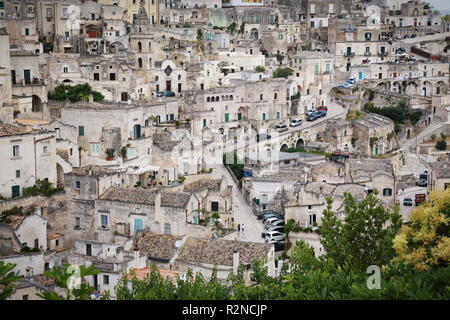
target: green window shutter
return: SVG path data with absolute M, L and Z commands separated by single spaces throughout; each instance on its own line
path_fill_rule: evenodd
M 79 129 L 79 136 L 84 136 L 84 126 L 80 126 L 78 127 Z

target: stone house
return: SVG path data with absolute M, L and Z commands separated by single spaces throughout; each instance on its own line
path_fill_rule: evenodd
M 30 187 L 34 185 L 38 179 L 47 180 L 55 185 L 57 181 L 56 170 L 56 162 L 55 137 L 54 132 L 43 130 L 27 130 L 22 127 L 4 123 L 0 123 L 0 162 L 2 166 L 0 170 L 0 194 L 7 198 L 21 196 L 23 187 Z
M 136 234 L 136 243 L 142 255 L 146 257 L 148 266 L 155 264 L 159 269 L 172 270 L 174 265 L 174 260 L 180 249 L 187 237 L 178 236 L 167 234 L 158 234 L 142 231 L 144 232 Z
M 259 260 L 263 265 L 267 267 L 269 276 L 275 276 L 275 257 L 273 245 L 262 243 L 244 242 L 228 240 L 214 239 L 204 239 L 188 238 L 182 246 L 175 260 L 175 269 L 182 272 L 186 272 L 190 268 L 195 273 L 200 272 L 206 279 L 210 278 L 214 267 L 217 267 L 217 276 L 219 280 L 226 280 L 230 273 L 236 274 L 240 264 L 244 264 L 246 279 L 251 272 L 252 264 L 254 260 Z
M 233 208 L 233 199 L 232 192 L 233 186 L 228 184 L 227 178 L 223 175 L 221 179 L 202 179 L 192 183 L 184 185 L 183 191 L 186 192 L 195 194 L 200 203 L 199 204 L 199 209 L 203 209 L 210 212 L 216 212 L 220 214 L 228 214 L 232 212 Z M 199 224 L 198 217 L 193 217 L 191 222 L 195 224 Z
M 428 184 L 428 188 L 431 192 L 431 190 L 445 190 L 450 187 L 450 161 L 438 161 L 431 164 L 431 172 L 429 173 Z
M 150 232 L 178 235 L 185 235 L 188 231 L 186 223 L 188 218 L 193 212 L 198 210 L 198 200 L 193 194 L 177 192 L 161 191 L 154 189 L 130 188 L 112 187 L 102 195 L 99 199 L 95 201 L 95 207 L 94 228 L 96 233 L 101 241 L 112 241 L 115 235 L 133 236 L 137 232 L 149 228 Z

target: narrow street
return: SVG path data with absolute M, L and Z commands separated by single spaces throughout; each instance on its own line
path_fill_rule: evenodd
M 234 182 L 229 172 L 225 169 L 224 165 L 215 165 L 213 172 L 213 178 L 218 179 L 225 175 L 229 183 L 233 185 L 233 210 L 234 222 L 236 226 L 239 224 L 244 224 L 244 232 L 239 232 L 237 240 L 256 242 L 265 242 L 261 236 L 264 229 L 262 223 L 256 217 L 253 213 L 252 208 L 248 205 L 240 191 L 239 192 L 238 187 Z

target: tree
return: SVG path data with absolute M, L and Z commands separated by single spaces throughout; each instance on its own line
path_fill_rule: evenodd
M 227 27 L 226 31 L 232 35 L 235 33 L 237 25 L 234 21 L 233 23 L 232 23 Z
M 13 283 L 21 279 L 19 277 L 17 272 L 13 272 L 13 268 L 14 269 L 16 265 L 11 263 L 6 263 L 2 261 L 0 261 L 0 300 L 5 300 L 9 297 L 10 297 L 13 292 L 15 287 Z
M 286 79 L 293 74 L 293 70 L 289 68 L 277 68 L 273 73 L 273 78 L 286 78 Z
M 410 223 L 402 227 L 399 233 L 394 240 L 394 248 L 398 256 L 398 259 L 413 266 L 417 270 L 423 271 L 438 267 L 445 267 L 449 265 L 450 257 L 450 188 L 445 191 L 435 191 L 430 193 L 428 202 L 413 210 L 410 216 Z
M 64 267 L 56 267 L 51 270 L 44 273 L 44 275 L 52 279 L 56 280 L 57 285 L 61 288 L 65 289 L 65 297 L 59 295 L 55 292 L 46 292 L 40 293 L 37 295 L 46 300 L 91 300 L 90 295 L 95 289 L 87 283 L 85 277 L 95 275 L 99 273 L 92 264 L 89 268 L 83 265 L 79 266 L 66 264 Z
M 199 40 L 199 41 L 203 39 L 203 33 L 202 29 L 198 28 L 200 29 L 197 29 L 197 40 Z
M 437 142 L 435 146 L 436 149 L 439 150 L 445 151 L 447 148 L 447 144 L 445 140 L 441 140 Z
M 263 66 L 257 66 L 256 68 L 255 66 L 255 71 L 260 72 L 264 72 L 265 71 L 265 67 Z
M 371 265 L 381 265 L 386 263 L 391 260 L 394 255 L 394 251 L 392 247 L 392 240 L 400 228 L 402 223 L 398 207 L 390 211 L 381 205 L 378 198 L 374 194 L 370 194 L 364 199 L 358 202 L 350 193 L 344 193 L 344 206 L 345 218 L 341 221 L 335 212 L 332 211 L 332 198 L 327 199 L 328 205 L 323 214 L 322 225 L 318 228 L 322 238 L 321 242 L 326 252 L 327 257 L 332 259 L 338 266 L 360 270 L 364 270 Z
M 88 101 L 90 95 L 92 95 L 94 101 L 101 101 L 105 98 L 100 92 L 94 91 L 91 88 L 89 84 L 85 83 L 86 84 L 79 84 L 74 86 L 66 85 L 62 84 L 58 86 L 52 91 L 48 91 L 48 96 L 49 100 L 57 101 L 61 101 L 63 102 L 68 100 L 73 103 L 73 102 L 84 101 Z

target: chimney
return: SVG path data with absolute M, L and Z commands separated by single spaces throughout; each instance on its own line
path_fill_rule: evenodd
M 236 275 L 238 274 L 239 264 L 239 252 L 237 248 L 236 247 L 233 251 L 233 274 Z
M 91 93 L 88 97 L 89 99 L 89 103 L 93 103 L 94 102 L 94 98 L 92 94 Z
M 159 223 L 163 223 L 164 221 L 164 214 L 161 208 L 161 192 L 162 191 L 158 190 L 154 201 L 154 202 L 155 222 Z

